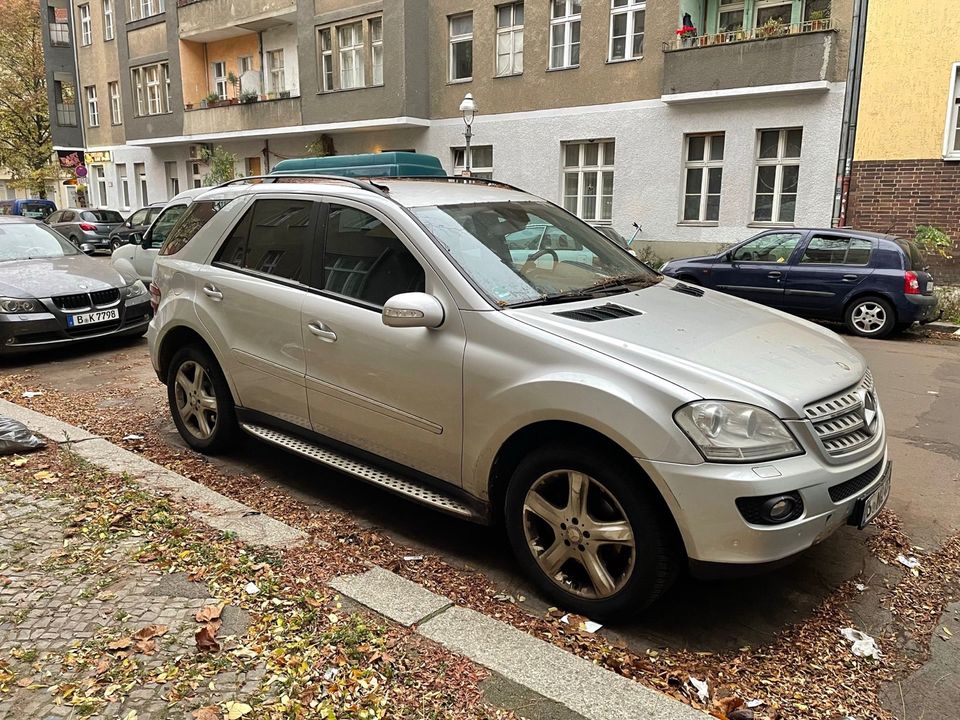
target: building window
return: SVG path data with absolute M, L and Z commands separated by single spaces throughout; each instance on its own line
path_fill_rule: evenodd
M 795 216 L 802 138 L 802 128 L 763 130 L 758 133 L 754 217 L 754 222 L 793 223 Z
M 127 166 L 124 164 L 117 164 L 117 170 L 119 193 L 119 198 L 121 205 L 124 209 L 128 209 L 130 206 L 130 198 L 129 185 L 127 171 Z
M 493 175 L 493 146 L 473 146 L 471 149 L 471 162 L 470 175 L 473 177 L 492 179 Z M 465 163 L 465 147 L 453 148 L 454 170 L 454 175 L 459 176 L 464 174 L 466 168 Z
M 253 56 L 243 56 L 238 58 L 238 63 L 239 75 L 243 76 L 242 75 L 253 70 Z
M 92 44 L 92 18 L 89 4 L 83 4 L 78 7 L 80 17 L 81 37 L 81 46 L 88 46 Z
M 767 23 L 776 23 L 780 25 L 790 25 L 792 20 L 793 6 L 792 0 L 756 0 L 755 5 L 755 10 L 754 27 L 758 28 L 763 26 Z
M 383 85 L 383 30 L 382 17 L 369 19 L 369 33 L 371 45 L 372 65 L 372 83 L 375 87 Z
M 61 79 L 55 79 L 54 83 L 55 87 L 55 97 L 57 108 L 57 123 L 61 126 L 77 126 L 76 91 L 76 87 L 71 80 Z
M 155 14 L 153 7 L 153 0 L 141 0 L 140 7 L 140 17 L 143 18 L 149 17 Z
M 108 89 L 110 97 L 111 124 L 118 125 L 122 124 L 122 108 L 119 84 L 117 81 L 108 83 Z
M 745 4 L 744 0 L 720 0 L 718 12 L 718 32 L 723 33 L 741 31 L 744 27 L 744 22 Z
M 818 19 L 825 19 L 830 17 L 831 7 L 832 0 L 804 0 L 804 14 L 803 18 L 804 22 L 809 22 Z M 817 18 L 812 17 L 812 13 L 817 13 Z
M 266 55 L 271 91 L 278 93 L 286 90 L 284 60 L 284 49 L 267 51 Z
M 636 59 L 642 57 L 645 19 L 645 0 L 611 0 L 611 15 L 609 61 Z
M 100 123 L 99 118 L 99 113 L 98 100 L 96 86 L 87 86 L 85 89 L 88 113 L 88 123 L 90 127 L 98 127 Z
M 324 91 L 330 91 L 334 90 L 334 79 L 333 54 L 331 34 L 331 30 L 328 28 L 320 31 L 321 61 L 321 89 Z
M 689 222 L 718 222 L 722 180 L 722 170 L 725 134 L 719 133 L 707 135 L 688 135 L 686 139 L 684 193 L 682 220 Z
M 340 61 L 340 77 L 341 89 L 349 89 L 364 87 L 364 53 L 362 27 L 362 23 L 356 22 L 338 28 L 339 57 Z
M 473 14 L 471 12 L 449 17 L 449 81 L 463 81 L 472 79 L 473 20 Z
M 555 69 L 566 68 L 579 66 L 580 54 L 581 6 L 580 0 L 551 0 L 550 41 L 550 58 L 549 69 Z
M 950 159 L 960 159 L 960 63 L 953 63 L 949 100 L 944 143 L 944 157 Z
M 564 167 L 564 207 L 586 221 L 595 222 L 609 221 L 612 217 L 614 177 L 615 143 L 611 141 L 600 141 L 568 143 L 563 145 Z
M 164 164 L 168 200 L 173 198 L 180 192 L 180 188 L 177 164 L 175 161 L 169 161 Z
M 498 77 L 519 74 L 523 73 L 523 45 L 524 7 L 522 1 L 497 7 L 496 72 Z
M 131 70 L 132 83 L 136 100 L 137 116 L 162 114 L 169 112 L 170 100 L 170 82 L 167 62 L 157 64 L 138 67 Z
M 211 64 L 214 90 L 221 99 L 226 99 L 228 86 L 226 64 L 224 61 L 216 61 Z
M 135 20 L 139 19 L 139 0 L 129 0 L 129 13 L 128 22 L 131 22 Z
M 204 177 L 202 171 L 201 166 L 199 162 L 190 162 L 191 178 L 192 188 L 199 188 L 203 187 L 203 181 Z
M 113 9 L 112 0 L 103 0 L 104 38 L 105 42 L 114 39 L 114 30 Z
M 107 189 L 107 182 L 104 167 L 95 165 L 91 169 L 93 177 L 93 186 L 95 189 L 96 197 L 93 201 L 103 208 L 108 206 Z
M 137 179 L 137 194 L 138 204 L 143 207 L 149 204 L 147 178 L 145 171 L 145 167 L 143 163 L 134 163 L 134 169 Z
M 64 7 L 57 8 L 53 7 L 47 7 L 48 19 L 47 17 L 51 44 L 60 47 L 69 47 L 71 42 L 70 27 L 68 21 L 68 8 Z

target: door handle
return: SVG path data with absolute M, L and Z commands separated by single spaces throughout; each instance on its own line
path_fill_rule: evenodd
M 210 298 L 215 301 L 220 301 L 223 299 L 223 295 L 212 283 L 206 283 L 202 288 L 203 293 Z
M 768 277 L 776 279 L 781 277 L 782 273 L 779 271 L 772 271 L 768 273 Z
M 307 324 L 308 328 L 312 334 L 328 342 L 335 342 L 337 339 L 337 334 L 331 329 L 323 323 L 319 321 L 314 321 Z
M 844 282 L 849 282 L 856 281 L 859 277 L 858 275 L 852 274 L 845 274 L 842 278 Z

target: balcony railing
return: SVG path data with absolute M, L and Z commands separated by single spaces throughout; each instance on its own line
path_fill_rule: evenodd
M 672 42 L 663 44 L 663 50 L 667 52 L 692 48 L 761 40 L 831 30 L 835 29 L 832 18 L 826 18 L 821 20 L 809 20 L 804 22 L 791 24 L 779 24 L 769 23 L 753 28 L 744 28 L 738 30 L 683 37 L 676 37 Z
M 49 25 L 50 38 L 52 46 L 69 47 L 70 43 L 70 36 L 69 25 L 66 23 L 59 23 L 51 22 Z

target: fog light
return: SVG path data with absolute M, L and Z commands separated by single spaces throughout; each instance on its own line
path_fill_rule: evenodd
M 736 504 L 743 518 L 749 523 L 755 525 L 778 525 L 795 520 L 802 516 L 804 507 L 800 494 L 794 491 L 770 496 L 750 497 L 741 497 L 736 500 Z
M 796 503 L 793 498 L 786 496 L 779 496 L 767 500 L 763 505 L 763 511 L 770 520 L 776 522 L 783 522 L 793 513 Z

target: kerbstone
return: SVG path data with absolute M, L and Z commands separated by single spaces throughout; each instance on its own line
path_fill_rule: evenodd
M 451 601 L 445 597 L 432 593 L 419 585 L 379 567 L 375 567 L 364 573 L 337 577 L 329 585 L 346 596 L 397 622 L 409 627 L 451 605 Z
M 516 682 L 551 700 L 558 702 L 589 720 L 704 720 L 705 715 L 689 706 L 614 673 L 505 624 L 468 609 L 454 607 L 423 623 L 418 629 L 423 635 Z
M 0 400 L 0 415 L 19 421 L 36 433 L 38 433 L 57 443 L 85 441 L 99 437 L 87 431 L 6 400 Z

